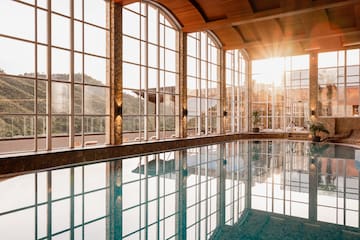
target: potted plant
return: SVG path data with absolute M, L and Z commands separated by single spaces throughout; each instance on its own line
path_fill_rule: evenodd
M 260 115 L 260 111 L 256 110 L 252 112 L 252 120 L 253 126 L 252 131 L 255 132 L 259 132 L 259 125 L 261 121 Z
M 323 123 L 319 121 L 311 121 L 309 125 L 309 129 L 312 136 L 312 140 L 315 142 L 320 142 L 321 138 L 321 133 L 325 133 L 329 134 L 329 132 Z

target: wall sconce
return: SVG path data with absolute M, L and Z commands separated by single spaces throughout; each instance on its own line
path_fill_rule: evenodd
M 311 110 L 311 116 L 315 116 L 316 112 L 315 110 Z
M 185 118 L 188 114 L 188 110 L 185 108 L 183 108 L 183 115 Z
M 226 117 L 228 113 L 225 109 L 223 112 L 223 116 Z
M 118 105 L 116 103 L 115 111 L 115 115 L 118 116 L 122 116 L 122 104 Z
M 311 171 L 315 171 L 316 169 L 316 162 L 314 157 L 312 156 L 311 155 L 310 169 Z

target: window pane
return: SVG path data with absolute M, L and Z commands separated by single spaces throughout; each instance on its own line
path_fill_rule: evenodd
M 105 133 L 106 117 L 96 117 L 90 116 L 92 117 L 85 117 L 84 120 L 84 132 L 87 134 L 94 134 Z
M 74 89 L 74 113 L 77 114 L 81 114 L 83 112 L 82 109 L 82 104 L 83 86 L 81 85 L 75 84 Z M 104 103 L 105 105 L 105 102 Z
M 140 38 L 140 15 L 137 14 L 129 11 L 125 9 L 123 9 L 123 22 L 126 24 L 123 24 L 123 32 L 124 34 L 132 36 L 136 38 Z
M 165 47 L 174 50 L 176 50 L 177 40 L 177 34 L 175 30 L 171 28 L 167 27 L 165 27 Z
M 107 60 L 103 58 L 96 57 L 85 55 L 85 60 L 84 64 L 85 70 L 85 74 L 84 79 L 86 83 L 100 85 L 108 85 L 108 81 L 106 71 L 106 62 Z
M 34 40 L 35 27 L 34 8 L 14 1 L 6 0 L 0 0 L 0 33 L 3 34 L 26 39 L 30 40 Z
M 106 56 L 106 31 L 102 29 L 85 24 L 84 27 L 84 39 L 85 43 L 84 50 L 85 52 L 95 54 L 101 56 Z
M 140 66 L 132 64 L 123 63 L 123 87 L 125 88 L 136 89 L 140 89 Z
M 0 72 L 7 74 L 20 75 L 34 75 L 35 58 L 34 55 L 34 44 L 29 43 L 21 41 L 4 38 L 0 37 Z
M 53 14 L 52 15 L 52 45 L 61 47 L 70 49 L 70 20 L 67 18 Z
M 82 60 L 83 56 L 82 54 L 75 53 L 74 56 L 74 81 L 79 83 L 83 82 L 83 58 Z
M 47 12 L 39 9 L 37 11 L 37 41 L 41 43 L 47 43 Z
M 28 114 L 30 113 L 34 113 L 34 89 L 35 85 L 33 80 L 18 78 L 3 76 L 0 75 L 0 113 L 24 113 Z
M 126 61 L 139 64 L 140 62 L 140 42 L 141 41 L 130 38 L 124 36 L 123 39 L 123 60 Z
M 47 113 L 47 81 L 38 81 L 37 94 L 37 99 L 38 105 L 37 107 L 38 113 L 44 114 Z
M 70 52 L 68 51 L 52 48 L 52 79 L 55 80 L 69 81 L 70 69 Z
M 52 117 L 52 133 L 53 137 L 52 142 L 55 148 L 67 146 L 68 142 L 68 138 L 64 139 L 63 139 L 59 136 L 68 136 L 69 134 L 69 117 L 65 116 L 56 116 Z M 59 137 L 54 137 L 54 136 L 58 136 Z
M 140 114 L 139 107 L 140 96 L 136 93 L 130 90 L 124 90 L 123 93 L 123 115 L 138 115 Z
M 158 42 L 158 10 L 153 8 L 154 7 L 149 6 L 148 9 L 148 38 L 149 42 L 156 43 Z
M 74 17 L 75 19 L 82 20 L 82 8 L 83 0 L 74 0 Z
M 47 77 L 47 63 L 48 65 L 47 56 L 47 47 L 39 45 L 38 46 L 37 53 L 38 51 L 37 58 L 37 70 L 38 78 L 46 79 Z
M 30 136 L 34 136 L 34 116 L 9 116 L 3 115 L 5 116 L 0 116 L 0 138 L 10 138 L 24 136 L 28 137 Z M 11 142 L 3 142 L 4 145 L 0 147 L 1 152 L 19 151 L 20 146 Z M 33 150 L 33 141 L 29 140 L 24 142 L 24 146 L 21 146 L 22 150 Z
M 70 1 L 68 0 L 52 0 L 51 3 L 51 5 L 52 11 L 63 14 L 64 15 L 68 15 L 69 17 L 70 11 Z
M 102 27 L 106 27 L 106 1 L 100 0 L 94 0 L 90 1 L 84 0 L 84 19 L 85 21 Z
M 85 114 L 89 114 L 93 115 L 100 114 L 106 114 L 107 110 L 106 111 L 107 88 L 102 87 L 86 86 L 85 87 Z
M 74 50 L 82 52 L 83 50 L 83 24 L 81 22 L 75 21 L 74 22 Z
M 59 114 L 67 114 L 69 113 L 70 93 L 70 85 L 67 83 L 63 83 L 53 82 L 52 85 L 52 113 Z

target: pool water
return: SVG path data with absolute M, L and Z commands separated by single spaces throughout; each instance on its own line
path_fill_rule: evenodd
M 128 158 L 62 168 L 20 175 L 10 178 L 0 177 L 0 239 L 92 239 L 96 240 L 121 239 L 360 239 L 359 220 L 359 173 L 358 150 L 350 147 L 326 144 L 277 140 L 267 141 L 243 141 L 237 141 Z

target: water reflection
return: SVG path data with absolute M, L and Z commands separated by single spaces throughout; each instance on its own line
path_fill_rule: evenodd
M 86 165 L 18 176 L 0 181 L 0 235 L 2 239 L 169 239 L 208 239 L 224 226 L 233 225 L 246 216 L 245 212 L 250 209 L 296 217 L 312 222 L 327 222 L 357 228 L 359 227 L 359 171 L 356 167 L 354 159 L 354 149 L 332 145 L 314 144 L 303 142 L 289 142 L 277 140 L 256 142 L 240 141 L 130 158 L 121 160 Z

